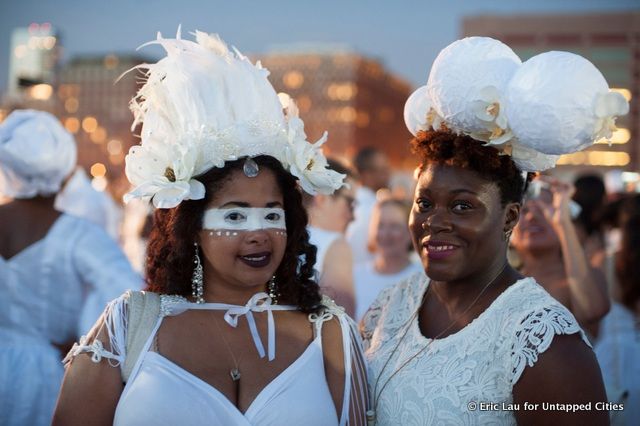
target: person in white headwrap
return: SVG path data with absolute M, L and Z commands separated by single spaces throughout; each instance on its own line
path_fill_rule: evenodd
M 296 106 L 286 94 L 277 95 L 267 78 L 269 72 L 226 45 L 218 36 L 196 31 L 195 42 L 182 39 L 179 30 L 176 39 L 157 38 L 167 55 L 155 64 L 144 64 L 147 80 L 131 104 L 135 116 L 134 127 L 142 122 L 141 145 L 132 147 L 126 159 L 126 173 L 134 188 L 124 199 L 150 199 L 156 209 L 147 252 L 146 276 L 151 292 L 129 292 L 109 304 L 91 332 L 69 352 L 67 369 L 54 418 L 54 425 L 82 425 L 88 422 L 119 425 L 150 424 L 181 425 L 364 425 L 367 402 L 367 382 L 359 335 L 353 321 L 331 300 L 321 295 L 314 271 L 316 249 L 309 241 L 301 192 L 330 194 L 342 187 L 345 176 L 327 168 L 328 163 L 320 148 L 327 135 L 314 144 L 307 141 Z
M 510 48 L 495 39 L 474 36 L 454 42 L 439 53 L 433 65 L 427 84 L 412 94 L 405 106 L 405 123 L 415 137 L 411 143 L 421 163 L 416 171 L 417 183 L 409 224 L 413 243 L 420 256 L 426 276 L 422 272 L 382 292 L 361 321 L 371 376 L 372 408 L 367 418 L 377 425 L 416 424 L 512 425 L 517 424 L 608 424 L 608 410 L 622 409 L 608 405 L 601 374 L 590 344 L 571 312 L 553 297 L 531 277 L 523 277 L 506 262 L 510 236 L 521 214 L 524 194 L 533 172 L 553 168 L 559 155 L 584 149 L 602 136 L 611 136 L 616 116 L 626 114 L 629 105 L 621 95 L 611 91 L 599 71 L 585 58 L 566 52 L 546 52 L 523 63 Z M 567 211 L 556 212 L 565 220 Z
M 72 173 L 76 164 L 76 145 L 73 138 L 51 114 L 32 110 L 15 110 L 0 126 L 0 193 L 14 200 L 0 207 L 0 348 L 0 425 L 47 425 L 51 422 L 57 394 L 63 375 L 62 354 L 76 338 L 86 332 L 99 315 L 105 302 L 128 288 L 141 288 L 141 278 L 133 272 L 117 244 L 98 226 L 86 220 L 63 213 L 54 207 L 56 196 Z

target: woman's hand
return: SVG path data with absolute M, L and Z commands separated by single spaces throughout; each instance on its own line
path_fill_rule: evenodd
M 563 232 L 567 226 L 573 226 L 570 207 L 570 203 L 575 192 L 575 187 L 570 183 L 563 182 L 555 178 L 548 176 L 540 176 L 538 179 L 544 184 L 544 188 L 551 194 L 551 200 L 546 200 L 539 198 L 534 201 L 542 211 L 546 219 L 554 228 L 557 233 Z

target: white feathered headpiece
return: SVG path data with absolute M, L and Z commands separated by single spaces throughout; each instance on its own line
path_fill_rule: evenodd
M 182 40 L 179 28 L 176 39 L 163 39 L 159 33 L 157 40 L 146 44 L 160 44 L 168 55 L 154 64 L 142 64 L 135 68 L 146 69 L 147 80 L 130 105 L 135 117 L 132 129 L 142 122 L 141 145 L 132 147 L 126 158 L 126 175 L 135 188 L 125 196 L 125 202 L 133 198 L 151 198 L 156 208 L 173 208 L 186 199 L 203 199 L 205 191 L 204 185 L 197 180 L 197 176 L 215 167 L 223 167 L 226 161 L 261 155 L 269 155 L 279 160 L 288 171 L 298 179 L 302 189 L 311 194 L 330 194 L 342 186 L 344 176 L 327 168 L 327 162 L 319 147 L 326 141 L 327 134 L 313 144 L 308 142 L 296 106 L 287 94 L 277 94 L 267 78 L 270 73 L 258 63 L 254 65 L 236 49 L 230 50 L 218 36 L 195 31 L 196 42 Z
M 610 91 L 605 79 L 593 64 L 581 56 L 566 52 L 548 52 L 537 55 L 524 62 L 505 44 L 487 37 L 469 37 L 452 43 L 441 51 L 434 62 L 426 85 L 419 88 L 407 100 L 404 112 L 405 123 L 412 134 L 431 128 L 438 130 L 443 126 L 454 132 L 467 135 L 491 145 L 512 156 L 515 163 L 522 171 L 541 171 L 554 167 L 559 155 L 578 151 L 587 147 L 602 137 L 610 138 L 615 128 L 615 117 L 628 113 L 629 104 L 621 94 Z

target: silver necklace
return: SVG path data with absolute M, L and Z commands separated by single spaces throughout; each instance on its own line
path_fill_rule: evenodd
M 429 348 L 431 344 L 437 340 L 455 325 L 478 301 L 488 288 L 505 269 L 507 265 L 506 263 L 501 269 L 482 289 L 475 298 L 460 315 L 455 318 L 449 325 L 435 336 L 423 347 L 417 352 L 404 361 L 387 379 L 382 385 L 380 391 L 376 391 L 382 374 L 397 351 L 408 332 L 413 322 L 417 316 L 422 306 L 426 300 L 427 295 L 431 287 L 431 283 L 425 293 L 422 301 L 415 312 L 411 316 L 407 322 L 404 332 L 380 371 L 375 383 L 372 395 L 373 397 L 373 409 L 366 412 L 368 426 L 374 426 L 377 420 L 376 415 L 377 409 L 382 393 L 393 377 L 398 373 L 410 362 Z

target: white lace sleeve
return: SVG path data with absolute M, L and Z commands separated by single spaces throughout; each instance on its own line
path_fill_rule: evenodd
M 363 345 L 366 351 L 369 347 L 373 333 L 378 323 L 384 307 L 387 305 L 392 295 L 393 287 L 389 287 L 382 291 L 371 305 L 362 318 L 360 324 L 360 333 L 362 337 Z
M 342 408 L 339 422 L 340 426 L 353 425 L 366 425 L 366 414 L 369 407 L 369 398 L 367 380 L 367 370 L 364 358 L 362 344 L 356 323 L 338 306 L 331 300 L 325 297 L 322 304 L 327 308 L 322 315 L 311 314 L 310 321 L 321 324 L 335 317 L 339 321 L 341 330 L 344 358 L 345 378 Z
M 555 335 L 563 334 L 567 335 L 579 332 L 584 342 L 591 348 L 591 344 L 571 313 L 563 306 L 554 304 L 535 309 L 524 316 L 516 327 L 515 338 L 511 355 L 512 377 L 511 382 L 512 386 L 518 381 L 527 366 L 531 367 L 537 362 L 538 356 L 549 348 Z
M 109 364 L 115 368 L 123 364 L 126 357 L 126 336 L 128 313 L 127 305 L 128 305 L 129 294 L 128 292 L 107 304 L 99 319 L 91 329 L 88 334 L 81 337 L 78 343 L 75 343 L 62 362 L 66 365 L 72 361 L 76 356 L 82 353 L 92 353 L 91 359 L 95 363 L 99 363 L 103 358 L 107 359 Z M 104 338 L 104 342 L 99 338 Z

